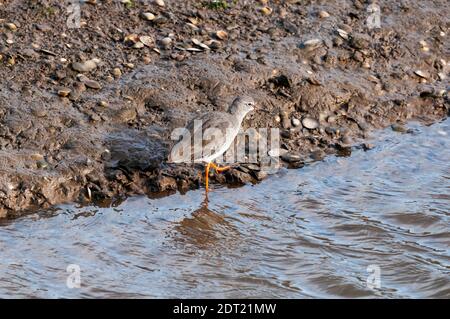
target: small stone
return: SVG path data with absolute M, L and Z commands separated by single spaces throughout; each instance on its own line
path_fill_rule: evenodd
M 135 42 L 137 43 L 133 44 L 132 48 L 136 49 L 140 49 L 144 47 L 145 46 L 144 43 L 143 43 L 139 41 L 140 42 Z
M 88 61 L 80 62 L 76 62 L 72 63 L 72 68 L 76 71 L 80 72 L 85 73 L 89 72 L 93 70 L 97 67 L 97 63 L 96 63 L 92 60 L 86 60 Z
M 319 124 L 317 120 L 307 117 L 302 120 L 302 125 L 306 128 L 311 130 L 314 129 L 318 128 Z
M 291 153 L 290 152 L 281 156 L 281 159 L 286 162 L 290 163 L 294 162 L 298 162 L 302 159 L 300 155 Z
M 155 42 L 153 38 L 150 36 L 140 36 L 138 40 L 146 46 L 151 48 L 154 47 Z
M 312 152 L 309 157 L 314 161 L 320 161 L 324 159 L 325 155 L 325 154 L 322 150 L 318 150 L 313 152 Z
M 371 64 L 367 61 L 364 61 L 362 65 L 363 68 L 370 69 L 371 68 Z
M 260 10 L 262 14 L 266 15 L 270 15 L 272 12 L 273 11 L 272 8 L 265 6 L 260 9 Z
M 141 14 L 142 18 L 148 21 L 152 21 L 155 20 L 156 16 L 152 13 L 148 12 L 145 12 Z
M 307 51 L 311 51 L 316 49 L 323 45 L 323 41 L 320 39 L 319 39 L 315 38 L 317 39 L 312 39 L 305 41 L 302 43 L 302 47 Z
M 155 2 L 158 6 L 163 7 L 165 6 L 165 2 L 162 0 L 155 0 Z
M 221 40 L 225 40 L 228 36 L 228 33 L 226 31 L 222 30 L 218 30 L 215 34 L 217 38 Z
M 62 88 L 57 91 L 57 92 L 59 96 L 63 97 L 67 97 L 71 92 L 71 90 L 67 88 Z
M 268 176 L 268 172 L 262 170 L 260 171 L 255 173 L 255 175 L 257 179 L 258 180 L 260 181 L 264 179 Z
M 40 169 L 44 169 L 48 168 L 48 163 L 44 160 L 40 160 L 36 162 L 37 167 Z
M 122 70 L 121 72 L 120 68 L 114 68 L 112 72 L 113 76 L 116 78 L 120 78 L 122 74 Z
M 331 115 L 327 117 L 327 122 L 330 123 L 334 123 L 336 120 L 336 116 L 332 115 Z
M 370 143 L 363 143 L 363 150 L 366 151 L 373 149 L 375 146 L 374 144 Z
M 103 107 L 107 107 L 109 105 L 107 101 L 102 100 L 99 102 L 99 106 Z
M 277 117 L 276 115 L 274 119 L 276 123 L 280 123 L 281 122 L 281 118 L 278 114 Z
M 13 23 L 6 23 L 5 26 L 11 31 L 15 31 L 17 30 L 17 26 Z
M 405 133 L 408 131 L 406 127 L 405 126 L 401 124 L 396 123 L 391 125 L 392 130 L 396 132 Z
M 292 124 L 294 127 L 298 127 L 301 123 L 301 122 L 300 120 L 296 118 L 292 118 Z
M 172 42 L 172 39 L 170 37 L 166 37 L 161 40 L 161 45 L 166 48 L 170 46 Z
M 38 153 L 33 153 L 35 154 L 31 154 L 31 159 L 35 161 L 40 161 L 44 159 L 44 156 Z
M 336 30 L 339 36 L 345 40 L 348 40 L 349 36 L 348 37 L 348 32 L 342 29 L 337 28 L 339 29 Z
M 136 34 L 128 34 L 128 35 L 124 37 L 124 41 L 126 45 L 131 46 L 132 46 L 138 42 L 139 42 L 139 36 Z
M 353 144 L 352 143 L 352 141 L 350 137 L 346 135 L 345 135 L 341 137 L 341 142 L 347 145 Z
M 52 30 L 50 29 L 52 29 L 50 25 L 46 24 L 37 24 L 36 27 L 36 29 L 42 32 L 48 32 Z
M 86 79 L 82 82 L 88 87 L 94 89 L 101 89 L 101 87 L 100 83 L 94 80 Z
M 327 18 L 331 15 L 326 11 L 320 11 L 319 13 L 319 17 L 325 19 L 323 18 Z
M 133 120 L 136 118 L 137 114 L 135 109 L 131 108 L 127 108 L 120 110 L 117 114 L 117 116 L 120 120 L 124 122 L 128 122 Z
M 152 61 L 150 56 L 144 56 L 143 59 L 144 64 L 146 64 L 146 65 L 151 63 L 151 61 Z
M 429 76 L 426 72 L 419 70 L 417 70 L 413 72 L 415 73 L 415 74 L 420 77 L 425 79 L 429 78 Z

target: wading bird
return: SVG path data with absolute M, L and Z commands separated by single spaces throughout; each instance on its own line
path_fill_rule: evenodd
M 169 157 L 169 162 L 177 163 L 189 161 L 206 163 L 205 176 L 205 188 L 208 193 L 209 173 L 211 166 L 218 173 L 228 170 L 231 166 L 220 167 L 213 162 L 229 149 L 239 132 L 242 123 L 246 115 L 254 109 L 255 103 L 252 97 L 246 96 L 242 96 L 236 98 L 230 106 L 227 112 L 210 112 L 194 119 L 186 126 L 186 130 L 190 133 L 189 138 L 182 138 L 172 147 Z M 196 146 L 192 143 L 191 136 L 201 136 L 201 145 Z M 189 157 L 184 156 L 180 158 L 179 153 L 180 149 L 190 151 Z M 202 125 L 195 125 L 199 123 Z

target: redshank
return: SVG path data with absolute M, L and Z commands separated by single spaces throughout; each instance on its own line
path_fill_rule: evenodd
M 205 175 L 205 188 L 208 193 L 209 173 L 211 166 L 218 173 L 228 170 L 230 166 L 220 167 L 213 162 L 225 153 L 230 147 L 238 134 L 245 116 L 254 109 L 255 103 L 252 97 L 246 96 L 240 96 L 235 99 L 230 106 L 227 112 L 210 112 L 194 119 L 185 127 L 192 136 L 201 136 L 202 147 L 194 147 L 191 138 L 183 138 L 172 147 L 169 157 L 169 162 L 186 162 L 186 156 L 181 159 L 177 156 L 179 149 L 191 151 L 189 159 L 195 162 L 201 162 L 206 164 Z M 209 138 L 205 138 L 212 129 L 220 134 L 213 134 L 215 139 Z M 195 124 L 200 122 L 201 125 Z

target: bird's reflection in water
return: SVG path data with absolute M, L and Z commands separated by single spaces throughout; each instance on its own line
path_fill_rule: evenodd
M 230 247 L 230 243 L 236 242 L 239 237 L 239 232 L 231 223 L 220 214 L 208 208 L 208 199 L 207 194 L 200 207 L 192 213 L 193 214 L 176 223 L 175 228 L 176 234 L 175 238 L 177 242 L 195 246 L 196 248 L 203 249 L 211 249 L 220 248 L 225 246 Z

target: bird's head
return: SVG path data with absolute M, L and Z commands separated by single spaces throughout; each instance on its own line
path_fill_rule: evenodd
M 233 114 L 237 113 L 245 115 L 250 112 L 254 110 L 256 104 L 253 98 L 249 96 L 239 96 L 234 100 L 229 109 L 229 113 Z

